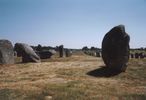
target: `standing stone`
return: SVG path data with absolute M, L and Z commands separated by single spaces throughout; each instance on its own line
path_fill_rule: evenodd
M 0 64 L 14 64 L 14 53 L 12 43 L 8 40 L 0 40 Z
M 64 50 L 63 45 L 60 45 L 59 48 L 59 57 L 63 57 Z
M 139 54 L 140 59 L 143 59 L 144 58 L 144 54 L 142 52 L 140 53 Z
M 144 54 L 144 58 L 146 58 L 146 54 Z
M 96 53 L 96 57 L 101 57 L 100 54 L 100 52 L 98 50 Z
M 103 60 L 107 67 L 108 67 L 115 70 L 120 71 L 125 71 L 127 67 L 127 62 L 128 64 L 130 50 L 129 49 L 129 43 L 130 39 L 129 35 L 125 32 L 125 28 L 124 25 L 121 25 L 117 26 L 113 28 L 105 35 L 103 40 L 102 43 L 102 56 Z
M 131 58 L 134 58 L 134 54 L 131 53 L 130 56 L 131 54 Z
M 15 51 L 16 51 L 18 56 L 22 56 L 22 61 L 23 63 L 32 62 L 41 62 L 40 59 L 40 57 L 36 54 L 32 48 L 32 47 L 29 46 L 29 45 L 22 43 L 16 43 L 15 46 Z
M 72 53 L 71 50 L 67 49 L 65 51 L 66 57 L 71 57 Z
M 139 59 L 139 53 L 135 53 L 135 58 L 138 59 Z

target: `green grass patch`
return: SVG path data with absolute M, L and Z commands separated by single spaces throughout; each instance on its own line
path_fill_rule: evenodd
M 44 93 L 47 97 L 47 95 L 51 95 L 53 98 L 53 100 L 80 100 L 84 98 L 85 92 L 85 91 L 81 89 L 83 88 L 77 88 L 76 85 L 80 83 L 77 81 L 72 81 L 74 82 L 70 82 L 66 84 L 58 84 L 60 85 L 56 84 L 48 85 L 45 89 Z
M 127 95 L 123 95 L 120 97 L 118 98 L 121 100 L 146 100 L 146 95 L 142 94 L 131 94 Z
M 0 100 L 22 100 L 22 95 L 18 90 L 6 89 L 1 89 L 0 92 Z

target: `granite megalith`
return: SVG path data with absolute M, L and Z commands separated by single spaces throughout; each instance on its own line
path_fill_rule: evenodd
M 130 36 L 125 32 L 125 26 L 123 25 L 118 25 L 120 26 L 116 26 L 113 28 L 107 33 L 106 34 L 103 39 L 102 44 L 102 57 L 104 62 L 108 68 L 118 71 L 126 71 L 127 65 L 129 59 L 130 49 L 129 44 L 130 40 Z
M 0 40 L 0 64 L 14 64 L 14 54 L 13 47 L 12 43 L 8 40 Z
M 17 53 L 18 56 L 22 56 L 22 61 L 23 63 L 32 62 L 41 62 L 40 57 L 35 53 L 36 52 L 32 49 L 33 48 L 28 45 L 24 43 L 16 43 L 15 46 L 15 48 L 14 48 Z

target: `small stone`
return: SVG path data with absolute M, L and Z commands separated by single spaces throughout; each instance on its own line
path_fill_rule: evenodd
M 45 96 L 45 100 L 52 100 L 52 96 Z

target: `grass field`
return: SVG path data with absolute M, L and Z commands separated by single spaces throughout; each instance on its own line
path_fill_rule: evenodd
M 108 71 L 104 68 L 104 64 L 101 58 L 92 57 L 82 54 L 75 54 L 69 58 L 56 58 L 56 57 L 51 59 L 45 60 L 41 63 L 34 63 L 20 64 L 0 66 L 0 100 L 146 100 L 146 59 L 130 59 L 126 72 L 118 74 L 114 74 L 108 73 Z

